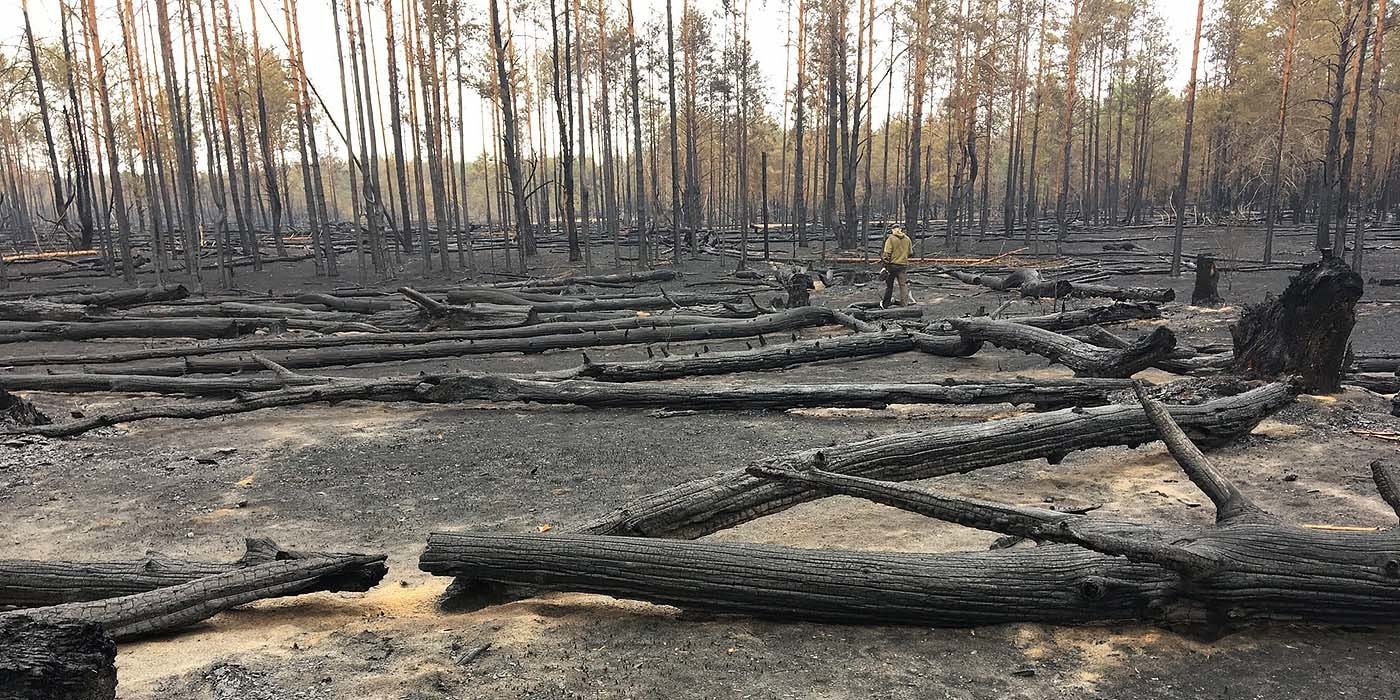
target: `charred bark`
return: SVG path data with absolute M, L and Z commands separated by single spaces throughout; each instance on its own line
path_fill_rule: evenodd
M 285 550 L 267 538 L 249 538 L 245 541 L 246 551 L 239 559 L 226 563 L 180 560 L 151 551 L 139 560 L 92 562 L 0 560 L 0 608 L 32 608 L 126 596 L 185 583 L 198 579 L 273 561 L 326 555 Z
M 1271 377 L 1294 374 L 1300 376 L 1305 390 L 1326 393 L 1338 392 L 1346 366 L 1349 337 L 1356 320 L 1355 305 L 1363 294 L 1364 280 L 1338 257 L 1326 257 L 1320 262 L 1307 265 L 1292 279 L 1281 297 L 1267 299 L 1261 304 L 1246 307 L 1237 323 L 1231 326 L 1235 357 L 1234 370 L 1248 376 Z
M 1196 259 L 1196 276 L 1191 301 L 1191 306 L 1212 307 L 1220 307 L 1224 302 L 1218 291 L 1219 270 L 1213 257 L 1205 255 L 1198 255 Z
M 510 401 L 576 405 L 603 408 L 663 408 L 709 410 L 780 410 L 816 407 L 883 409 L 893 404 L 983 404 L 1006 403 L 1040 408 L 1101 405 L 1108 402 L 1108 392 L 1129 387 L 1127 380 L 1097 379 L 1021 379 L 983 381 L 950 379 L 926 383 L 897 383 L 821 384 L 635 382 L 626 384 L 572 380 L 550 382 L 498 375 L 455 375 L 431 379 L 431 388 L 420 392 L 422 400 L 435 402 Z
M 586 357 L 583 365 L 566 373 L 570 377 L 584 377 L 607 382 L 628 382 L 671 379 L 690 376 L 701 376 L 776 369 L 829 360 L 876 357 L 919 349 L 926 352 L 947 356 L 968 356 L 980 349 L 980 343 L 960 337 L 913 334 L 900 330 L 813 339 L 734 352 L 724 352 L 690 356 L 673 356 L 633 362 L 592 362 Z
M 181 628 L 204 620 L 222 611 L 261 599 L 322 591 L 365 591 L 377 584 L 387 572 L 384 555 L 336 554 L 298 559 L 277 560 L 190 581 L 185 583 L 121 597 L 27 609 L 20 612 L 0 615 L 0 619 L 21 615 L 45 622 L 79 621 L 99 624 L 114 639 L 118 641 Z
M 1150 333 L 1134 341 L 1127 348 L 1113 349 L 1096 346 L 1050 331 L 1009 321 L 1001 321 L 979 318 L 949 320 L 952 327 L 971 340 L 989 342 L 1000 347 L 1037 354 L 1070 368 L 1079 376 L 1114 377 L 1127 377 L 1151 366 L 1168 355 L 1176 347 L 1175 335 L 1165 326 L 1159 326 Z
M 0 697 L 9 700 L 114 700 L 116 696 L 117 676 L 115 664 L 116 646 L 99 625 L 78 621 L 42 621 L 20 616 L 0 616 Z
M 826 469 L 824 464 L 791 465 L 774 462 L 752 466 L 748 474 L 770 484 L 795 485 L 824 494 L 851 495 L 953 523 L 1051 544 L 1032 548 L 938 555 L 802 550 L 765 545 L 663 541 L 578 534 L 530 535 L 432 534 L 420 561 L 421 570 L 540 589 L 602 593 L 707 611 L 773 618 L 844 622 L 960 626 L 1022 622 L 1077 623 L 1134 620 L 1184 627 L 1212 635 L 1259 620 L 1288 620 L 1328 624 L 1400 623 L 1400 591 L 1392 583 L 1400 569 L 1400 548 L 1391 532 L 1347 532 L 1298 527 L 1260 509 L 1208 460 L 1174 421 L 1172 412 L 1138 391 L 1149 439 L 1160 436 L 1188 478 L 1215 504 L 1216 522 L 1212 527 L 1171 530 L 1093 516 L 956 497 Z M 1400 469 L 1377 463 L 1372 465 L 1376 487 L 1392 508 L 1400 504 Z
M 765 460 L 761 463 L 794 468 L 816 466 L 834 472 L 893 481 L 924 479 L 1028 459 L 1046 459 L 1055 464 L 1073 452 L 1100 447 L 1141 445 L 1156 438 L 1155 430 L 1140 406 L 1112 405 L 1094 408 L 1065 410 L 967 425 L 950 426 L 803 451 Z M 820 492 L 802 485 L 764 480 L 737 469 L 685 483 L 634 500 L 613 512 L 575 530 L 582 533 L 694 539 L 821 497 Z M 1220 447 L 1251 431 L 1263 418 L 1292 402 L 1296 389 L 1284 383 L 1276 383 L 1201 404 L 1169 407 L 1172 416 L 1196 442 L 1207 447 Z
M 1062 280 L 1023 284 L 1020 288 L 1022 297 L 1035 297 L 1061 299 L 1066 298 L 1106 298 L 1122 301 L 1169 302 L 1175 300 L 1175 291 L 1170 288 L 1124 287 L 1084 283 L 1074 283 Z

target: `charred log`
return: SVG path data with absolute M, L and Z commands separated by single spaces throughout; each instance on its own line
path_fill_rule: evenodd
M 1023 297 L 1035 297 L 1059 299 L 1070 298 L 1106 298 L 1122 301 L 1168 302 L 1175 299 L 1175 291 L 1170 288 L 1124 287 L 1086 283 L 1074 283 L 1062 280 L 1023 284 L 1020 288 Z
M 387 571 L 384 555 L 338 554 L 298 559 L 277 560 L 123 597 L 26 609 L 20 612 L 0 615 L 0 619 L 21 615 L 40 621 L 79 621 L 99 624 L 114 639 L 119 641 L 181 628 L 204 620 L 222 611 L 257 600 L 322 591 L 365 591 L 377 584 Z
M 432 378 L 420 394 L 421 400 L 439 402 L 486 401 L 513 401 L 615 408 L 665 408 L 707 410 L 780 410 L 809 407 L 884 408 L 893 404 L 976 404 L 995 403 L 1028 404 L 1039 408 L 1101 405 L 1108 402 L 1108 392 L 1128 388 L 1127 380 L 1101 379 L 1027 379 L 980 381 L 950 379 L 928 383 L 877 384 L 699 383 L 657 382 L 616 383 L 572 380 L 548 382 L 496 375 L 457 375 Z
M 1112 405 L 1103 407 L 1057 411 L 967 425 L 946 426 L 920 432 L 903 433 L 781 456 L 762 463 L 794 468 L 818 466 L 829 471 L 892 481 L 923 479 L 1039 457 L 1057 463 L 1070 453 L 1100 447 L 1141 445 L 1156 438 L 1155 429 L 1140 406 Z M 686 483 L 635 500 L 576 531 L 586 533 L 691 539 L 730 527 L 821 497 L 817 491 L 797 484 L 770 482 L 737 469 Z M 1235 395 L 1196 405 L 1170 406 L 1170 414 L 1197 442 L 1208 447 L 1220 447 L 1251 431 L 1263 418 L 1292 402 L 1296 388 L 1277 382 Z
M 972 340 L 989 342 L 997 346 L 1041 355 L 1052 361 L 1070 367 L 1078 376 L 1127 377 L 1152 365 L 1167 356 L 1175 346 L 1175 336 L 1166 326 L 1159 326 L 1149 334 L 1134 341 L 1126 348 L 1112 349 L 1095 346 L 1058 333 L 1013 322 L 976 318 L 949 320 L 953 328 Z
M 778 369 L 822 361 L 874 357 L 916 350 L 947 356 L 970 356 L 981 346 L 977 341 L 954 336 L 928 336 L 899 330 L 812 339 L 733 352 L 721 352 L 688 356 L 678 355 L 639 361 L 595 362 L 585 360 L 584 365 L 564 373 L 570 377 L 584 377 L 607 382 L 631 382 Z
M 553 350 L 635 344 L 666 343 L 746 337 L 795 330 L 800 328 L 840 323 L 845 315 L 820 307 L 806 307 L 750 319 L 668 327 L 655 327 L 529 337 L 490 338 L 479 341 L 440 341 L 400 347 L 332 347 L 290 351 L 272 359 L 291 369 L 297 369 L 500 353 L 535 353 Z M 226 373 L 261 370 L 261 364 L 253 357 L 186 357 L 182 361 L 123 368 L 94 367 L 93 372 L 171 376 L 195 373 Z
M 783 619 L 948 626 L 1028 622 L 1065 623 L 1147 621 L 1215 634 L 1258 620 L 1286 620 L 1328 624 L 1400 623 L 1400 590 L 1392 584 L 1400 569 L 1400 547 L 1392 533 L 1332 531 L 1296 526 L 1263 511 L 1215 468 L 1175 423 L 1170 412 L 1138 391 L 1144 415 L 1190 480 L 1215 504 L 1215 526 L 1173 531 L 1094 516 L 947 496 L 900 484 L 848 475 L 814 466 L 763 464 L 750 469 L 752 476 L 832 494 L 852 495 L 953 523 L 1053 544 L 1033 548 L 939 555 L 917 555 L 807 550 L 761 545 L 662 541 L 610 536 L 433 534 L 419 562 L 424 571 L 546 590 L 595 592 L 707 611 Z M 1400 503 L 1395 487 L 1400 477 L 1393 468 L 1373 464 L 1377 488 L 1392 507 Z
M 965 283 L 983 286 L 996 291 L 1003 291 L 1020 288 L 1025 285 L 1039 284 L 1042 280 L 1039 271 L 1029 268 L 1016 268 L 1006 275 L 1002 276 L 982 274 L 974 274 L 957 271 L 949 271 L 948 274 Z
M 185 583 L 198 579 L 273 561 L 326 555 L 285 550 L 267 538 L 250 538 L 245 541 L 246 551 L 239 559 L 226 563 L 181 560 L 150 551 L 142 559 L 131 561 L 81 562 L 68 561 L 0 560 L 0 608 L 28 608 L 120 597 Z

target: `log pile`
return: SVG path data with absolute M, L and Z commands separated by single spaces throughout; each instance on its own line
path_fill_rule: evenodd
M 551 535 L 505 535 L 485 533 L 433 533 L 418 564 L 429 573 L 525 590 L 601 593 L 708 612 L 835 622 L 961 626 L 1017 622 L 1092 623 L 1146 621 L 1214 636 L 1255 621 L 1288 620 L 1328 624 L 1400 623 L 1400 595 L 1392 580 L 1400 574 L 1400 556 L 1390 533 L 1309 528 L 1293 524 L 1263 510 L 1210 461 L 1179 423 L 1181 407 L 1165 408 L 1140 384 L 1135 387 L 1146 439 L 1160 438 L 1186 475 L 1215 505 L 1216 524 L 1202 528 L 1163 528 L 1122 520 L 943 495 L 897 482 L 923 476 L 878 469 L 873 474 L 836 459 L 774 460 L 752 465 L 744 473 L 754 484 L 746 493 L 769 490 L 763 502 L 790 505 L 795 496 L 851 495 L 945 521 L 1045 543 L 1039 547 L 938 555 L 804 550 L 776 546 L 649 539 L 695 537 L 772 511 L 730 501 L 716 518 L 687 509 L 638 528 L 604 526 Z M 1400 515 L 1400 467 L 1373 462 L 1373 479 L 1382 498 Z M 635 504 L 620 511 L 629 522 L 637 522 Z

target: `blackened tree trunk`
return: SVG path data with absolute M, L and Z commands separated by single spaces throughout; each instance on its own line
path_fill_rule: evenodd
M 42 72 L 34 37 L 28 7 L 29 0 L 22 0 L 21 7 L 24 19 L 26 40 L 36 92 L 50 170 L 55 221 L 60 230 L 66 230 L 66 219 L 67 203 L 65 199 L 62 175 L 58 161 Z
M 1339 392 L 1342 375 L 1345 371 L 1350 335 L 1356 320 L 1355 305 L 1362 295 L 1364 286 L 1362 277 L 1350 269 L 1338 256 L 1328 256 L 1319 262 L 1306 265 L 1290 282 L 1282 296 L 1245 308 L 1239 321 L 1231 327 L 1235 354 L 1234 369 L 1248 376 L 1274 377 L 1293 374 L 1300 375 L 1304 390 L 1325 393 Z
M 526 199 L 525 187 L 517 142 L 518 136 L 514 103 L 514 93 L 506 67 L 506 46 L 503 37 L 497 0 L 490 0 L 491 29 L 502 116 L 504 124 L 502 137 L 511 189 L 517 234 L 523 247 L 531 229 L 531 218 Z
M 112 205 L 117 222 L 121 253 L 121 265 L 123 278 L 129 284 L 134 284 L 136 280 L 131 243 L 131 226 L 128 216 L 119 163 L 115 128 L 111 112 L 105 60 L 101 60 L 101 50 L 94 0 L 85 0 L 84 6 L 88 38 L 94 55 L 99 58 L 95 62 L 97 89 L 107 150 L 107 163 L 109 168 Z
M 1271 170 L 1265 225 L 1265 237 L 1263 258 L 1265 265 L 1273 262 L 1273 240 L 1275 221 L 1278 215 L 1278 195 L 1282 155 L 1287 123 L 1289 92 L 1296 39 L 1299 8 L 1299 0 L 1289 0 L 1289 21 L 1286 34 L 1279 107 L 1278 127 Z
M 1218 307 L 1224 303 L 1218 292 L 1219 270 L 1213 257 L 1204 254 L 1196 256 L 1196 270 L 1195 283 L 1192 294 L 1191 306 Z

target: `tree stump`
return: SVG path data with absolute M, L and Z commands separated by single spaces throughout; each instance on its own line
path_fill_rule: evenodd
M 51 423 L 50 419 L 30 402 L 0 388 L 0 425 L 21 426 L 28 426 L 45 425 Z
M 810 305 L 810 292 L 815 287 L 811 273 L 805 268 L 788 267 L 777 270 L 777 277 L 787 294 L 787 298 L 785 304 L 787 308 L 805 307 Z
M 1201 307 L 1218 307 L 1222 305 L 1224 300 L 1218 293 L 1219 271 L 1214 257 L 1206 255 L 1198 255 L 1196 259 L 1196 274 L 1194 287 L 1191 300 L 1191 305 Z
M 1349 337 L 1356 320 L 1355 305 L 1363 294 L 1364 280 L 1339 258 L 1329 256 L 1318 262 L 1306 265 L 1291 281 L 1281 297 L 1268 297 L 1262 304 L 1246 306 L 1239 321 L 1231 327 L 1235 357 L 1233 370 L 1250 377 L 1275 377 L 1287 374 L 1300 375 L 1304 391 L 1334 394 L 1338 391 L 1346 365 Z
M 104 632 L 100 625 L 89 622 L 60 621 L 42 622 L 23 616 L 0 617 L 0 700 L 44 698 L 48 700 L 113 700 L 116 695 L 117 675 L 115 665 L 116 645 Z

